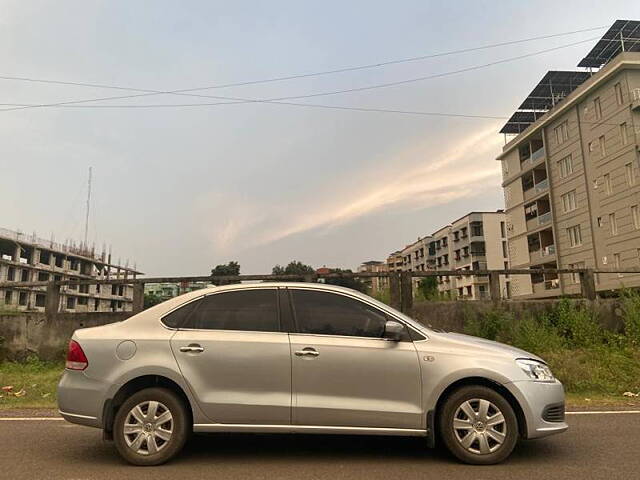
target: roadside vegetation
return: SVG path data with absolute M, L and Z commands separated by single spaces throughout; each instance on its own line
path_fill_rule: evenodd
M 15 408 L 56 408 L 56 388 L 64 367 L 63 362 L 43 362 L 33 355 L 22 362 L 14 362 L 6 361 L 0 362 L 0 410 Z
M 466 319 L 465 324 L 466 333 L 512 345 L 539 355 L 548 362 L 553 372 L 564 384 L 572 403 L 587 405 L 592 403 L 640 405 L 640 305 L 640 292 L 626 291 L 620 296 L 624 331 L 616 333 L 602 327 L 597 315 L 587 302 L 581 303 L 565 299 L 561 300 L 547 313 L 516 318 L 512 313 L 499 309 L 494 309 L 483 315 Z

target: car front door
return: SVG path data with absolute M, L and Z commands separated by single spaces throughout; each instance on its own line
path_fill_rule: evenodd
M 292 355 L 293 423 L 297 425 L 424 429 L 425 417 L 422 407 L 420 367 L 417 352 L 408 335 L 402 341 L 388 341 L 382 338 L 388 315 L 375 307 L 356 298 L 344 294 L 300 287 L 289 289 L 297 332 L 290 335 Z
M 171 347 L 183 375 L 203 411 L 214 423 L 288 425 L 291 421 L 291 365 L 288 333 L 281 329 L 276 288 L 247 288 L 216 293 L 204 297 L 188 316 L 171 340 Z

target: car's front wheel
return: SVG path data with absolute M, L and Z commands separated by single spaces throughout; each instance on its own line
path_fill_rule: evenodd
M 113 433 L 115 445 L 121 456 L 131 464 L 144 466 L 159 465 L 174 457 L 183 447 L 191 428 L 189 415 L 182 399 L 170 390 L 162 388 L 148 388 L 137 392 L 127 399 L 121 406 L 116 414 Z
M 518 423 L 513 409 L 507 400 L 494 390 L 483 386 L 467 386 L 455 391 L 447 399 L 440 413 L 439 425 L 441 437 L 450 452 L 460 460 L 466 463 L 475 464 L 493 464 L 501 462 L 509 456 L 516 444 L 518 437 Z

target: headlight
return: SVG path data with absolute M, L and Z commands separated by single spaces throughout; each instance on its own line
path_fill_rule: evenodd
M 548 366 L 541 362 L 535 360 L 525 359 L 517 359 L 516 362 L 528 376 L 532 379 L 536 381 L 545 382 L 553 382 L 555 379 L 551 371 Z

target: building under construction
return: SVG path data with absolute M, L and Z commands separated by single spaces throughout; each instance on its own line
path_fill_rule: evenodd
M 11 287 L 0 287 L 0 307 L 9 310 L 32 311 L 44 311 L 46 300 L 46 286 L 21 286 L 21 283 L 47 281 L 109 279 L 133 279 L 141 273 L 134 268 L 128 268 L 128 261 L 124 266 L 112 263 L 111 254 L 104 249 L 99 255 L 85 243 L 79 245 L 69 242 L 62 244 L 18 232 L 0 228 L 0 282 L 12 282 Z M 132 311 L 133 287 L 126 285 L 66 285 L 61 288 L 59 312 Z

